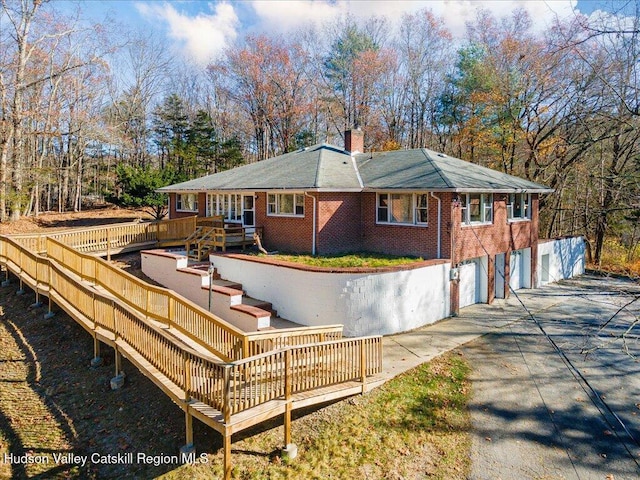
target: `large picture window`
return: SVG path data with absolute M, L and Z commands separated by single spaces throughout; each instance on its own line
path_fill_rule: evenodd
M 198 212 L 198 194 L 176 194 L 176 210 L 181 211 Z
M 227 194 L 212 194 L 208 195 L 207 216 L 222 215 L 225 220 L 232 222 L 240 222 L 242 219 L 242 199 L 243 195 L 238 193 L 231 193 Z
M 217 194 L 213 193 L 207 195 L 207 216 L 212 216 L 219 215 L 223 216 L 225 222 L 234 223 L 240 223 L 244 226 L 255 226 L 255 215 L 254 192 L 249 193 L 221 193 Z
M 427 194 L 404 193 L 379 193 L 377 196 L 377 223 L 404 224 L 410 225 L 421 224 L 427 224 L 428 218 L 428 198 Z
M 482 193 L 469 193 L 461 195 L 461 222 L 463 225 L 478 224 L 485 224 L 492 223 L 493 219 L 493 198 L 492 194 Z
M 268 215 L 291 216 L 304 216 L 304 194 L 284 193 L 279 193 L 275 194 L 269 193 L 267 200 L 267 211 Z
M 530 194 L 522 193 L 518 193 L 516 194 L 509 194 L 507 209 L 508 213 L 508 219 L 511 221 L 530 219 Z

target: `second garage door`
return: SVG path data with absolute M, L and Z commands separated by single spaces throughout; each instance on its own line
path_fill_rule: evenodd
M 480 302 L 479 301 L 479 281 L 478 281 L 480 272 L 479 263 L 477 260 L 470 260 L 459 266 L 459 306 L 460 308 Z
M 522 288 L 530 288 L 530 272 L 531 252 L 530 248 L 524 248 L 526 249 L 516 250 L 511 252 L 510 263 L 510 276 L 509 285 L 512 290 L 518 290 Z

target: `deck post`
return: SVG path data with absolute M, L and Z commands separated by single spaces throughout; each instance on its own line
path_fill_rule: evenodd
M 107 239 L 107 261 L 110 262 L 111 260 L 111 253 L 110 246 L 111 240 L 110 229 L 108 228 L 106 229 Z
M 287 348 L 285 351 L 285 398 L 286 403 L 284 417 L 284 443 L 285 447 L 291 443 L 291 349 Z
M 175 301 L 173 297 L 169 297 L 168 302 L 168 306 L 167 327 L 171 328 L 172 319 L 175 313 Z
M 114 348 L 115 354 L 114 362 L 115 366 L 115 376 L 117 376 L 121 374 L 122 363 L 122 359 L 121 354 L 117 348 L 118 347 Z
M 188 404 L 185 410 L 185 431 L 186 441 L 185 446 L 181 447 L 181 452 L 185 452 L 185 453 L 193 451 L 193 416 L 189 413 L 189 409 Z
M 223 436 L 224 452 L 224 480 L 231 480 L 232 467 L 231 462 L 231 442 L 232 438 L 231 434 L 227 433 L 226 428 Z
M 365 340 L 363 337 L 360 341 L 360 374 L 362 386 L 362 393 L 364 394 L 366 391 L 366 357 Z
M 116 344 L 114 348 L 115 354 L 115 361 L 114 359 L 115 367 L 115 371 L 116 371 L 115 375 L 110 382 L 110 386 L 112 390 L 118 390 L 124 386 L 125 379 L 125 375 L 123 371 L 121 371 L 121 367 L 122 359 L 121 354 L 118 349 Z
M 224 387 L 223 410 L 223 415 L 225 427 L 223 435 L 224 453 L 224 480 L 231 480 L 231 445 L 232 435 L 229 428 L 231 413 L 231 405 L 230 401 L 231 391 L 231 366 L 225 366 L 224 371 Z
M 49 292 L 48 303 L 48 312 L 44 315 L 44 319 L 48 319 L 52 318 L 55 314 L 52 309 L 53 303 L 51 296 L 51 292 Z
M 192 400 L 190 395 L 191 389 L 191 365 L 190 358 L 187 352 L 183 350 L 183 357 L 184 379 L 184 386 L 185 384 L 184 393 L 184 401 L 188 403 Z
M 231 394 L 231 382 L 230 367 L 226 366 L 224 370 L 224 391 L 223 406 L 223 410 L 224 424 L 230 424 L 231 410 L 230 396 Z
M 103 360 L 100 355 L 100 342 L 95 334 L 93 338 L 94 342 L 94 357 L 91 361 L 91 367 L 98 367 L 102 365 L 103 364 Z
M 291 367 L 292 359 L 291 347 L 285 350 L 285 398 L 284 427 L 284 447 L 281 451 L 281 456 L 287 460 L 293 460 L 297 455 L 297 445 L 292 443 L 291 426 L 291 414 L 292 410 L 291 397 L 291 389 L 292 391 L 291 378 L 292 371 Z
M 16 291 L 16 295 L 23 295 L 25 292 L 22 278 L 20 278 L 20 283 L 19 290 Z
M 28 307 L 31 309 L 39 308 L 43 305 L 40 299 L 40 295 L 36 285 L 35 294 L 35 302 Z

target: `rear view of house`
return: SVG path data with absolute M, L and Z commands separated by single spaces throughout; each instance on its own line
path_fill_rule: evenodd
M 540 194 L 552 192 L 547 187 L 426 149 L 401 150 L 384 152 L 364 152 L 362 131 L 345 131 L 345 148 L 320 144 L 227 171 L 162 188 L 169 196 L 170 217 L 174 218 L 189 215 L 209 216 L 223 215 L 226 223 L 240 225 L 249 230 L 260 226 L 263 244 L 269 249 L 318 255 L 363 251 L 397 255 L 419 256 L 425 259 L 449 259 L 451 266 L 450 306 L 452 314 L 465 305 L 506 297 L 510 289 L 527 288 L 536 285 L 538 232 L 538 199 Z

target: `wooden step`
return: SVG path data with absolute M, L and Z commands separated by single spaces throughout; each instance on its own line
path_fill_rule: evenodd
M 272 317 L 277 317 L 277 312 L 273 309 L 273 305 L 269 302 L 264 301 L 256 299 L 252 297 L 244 296 L 242 302 L 244 304 L 248 305 L 270 312 Z

